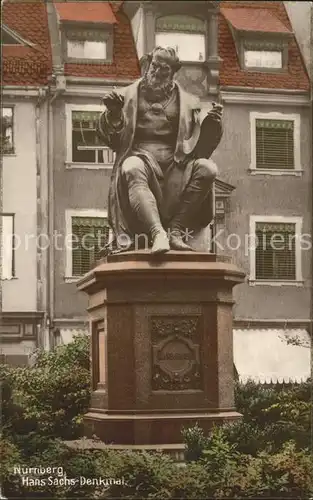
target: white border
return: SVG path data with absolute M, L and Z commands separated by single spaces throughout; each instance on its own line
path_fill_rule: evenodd
M 89 209 L 67 209 L 65 212 L 65 253 L 65 281 L 68 283 L 75 282 L 79 280 L 81 276 L 72 276 L 72 248 L 70 235 L 72 234 L 72 217 L 92 217 L 107 218 L 108 214 L 107 210 Z
M 276 112 L 261 113 L 259 112 L 250 112 L 250 135 L 251 157 L 251 161 L 249 169 L 252 175 L 260 174 L 275 175 L 289 175 L 298 176 L 302 174 L 303 170 L 301 166 L 300 143 L 300 114 L 291 114 Z M 292 120 L 294 123 L 294 169 L 256 169 L 256 120 L 261 119 Z
M 249 241 L 251 241 L 255 234 L 256 223 L 260 222 L 269 223 L 291 223 L 295 224 L 295 229 L 296 239 L 295 237 L 296 276 L 296 280 L 256 280 L 255 257 L 255 246 L 251 245 L 249 249 L 250 272 L 249 283 L 254 285 L 258 284 L 275 286 L 276 285 L 288 285 L 303 286 L 302 268 L 302 257 L 301 252 L 300 237 L 302 233 L 302 225 L 303 221 L 302 217 L 269 216 L 251 215 L 249 222 Z
M 66 168 L 70 169 L 74 169 L 107 170 L 112 170 L 113 164 L 91 163 L 86 163 L 84 162 L 80 163 L 72 161 L 72 121 L 71 119 L 72 115 L 72 111 L 97 111 L 101 112 L 105 109 L 103 106 L 95 104 L 79 104 L 65 103 L 66 127 L 66 159 L 65 164 Z M 107 149 L 104 146 L 103 149 Z

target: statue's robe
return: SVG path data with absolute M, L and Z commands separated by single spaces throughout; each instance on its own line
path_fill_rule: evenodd
M 222 134 L 221 126 L 218 122 L 211 119 L 204 119 L 201 124 L 200 116 L 201 106 L 199 99 L 185 91 L 176 83 L 178 91 L 179 103 L 179 118 L 177 138 L 174 150 L 174 161 L 165 174 L 150 153 L 137 153 L 152 170 L 153 189 L 163 220 L 169 221 L 175 214 L 175 207 L 179 205 L 180 198 L 191 177 L 194 160 L 198 158 L 209 158 L 219 142 Z M 116 157 L 112 172 L 108 205 L 108 218 L 110 226 L 116 238 L 126 234 L 131 238 L 140 228 L 135 228 L 128 200 L 127 186 L 121 172 L 122 164 L 127 157 L 134 154 L 133 145 L 135 136 L 138 105 L 138 95 L 141 78 L 118 93 L 124 96 L 123 119 L 123 125 L 120 130 L 116 130 L 111 126 L 106 110 L 99 118 L 99 133 L 104 139 L 106 145 L 116 152 Z M 198 231 L 206 226 L 211 222 L 214 215 L 214 193 L 212 188 L 207 197 L 192 229 Z

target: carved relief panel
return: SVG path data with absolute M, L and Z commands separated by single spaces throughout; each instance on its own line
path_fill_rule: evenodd
M 201 363 L 201 356 L 200 352 L 201 340 L 201 316 L 154 316 L 150 318 L 150 327 L 152 347 L 152 391 L 160 391 L 202 390 Z

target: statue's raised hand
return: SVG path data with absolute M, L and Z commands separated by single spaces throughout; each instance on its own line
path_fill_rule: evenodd
M 124 105 L 124 97 L 116 92 L 112 91 L 104 96 L 102 100 L 102 102 L 107 108 L 111 117 L 114 119 L 118 120 L 121 116 L 121 112 Z
M 212 110 L 211 110 L 208 112 L 208 116 L 214 120 L 214 121 L 221 122 L 222 118 L 223 110 L 223 106 L 214 102 L 212 104 Z

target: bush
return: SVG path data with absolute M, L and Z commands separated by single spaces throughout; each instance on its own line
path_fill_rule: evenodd
M 2 436 L 0 440 L 0 483 L 4 494 L 15 498 L 20 496 L 20 493 L 22 489 L 21 482 L 19 476 L 14 474 L 14 467 L 22 465 L 23 461 L 18 447 L 13 444 L 10 440 Z
M 156 453 L 104 450 L 76 450 L 67 448 L 60 440 L 49 441 L 45 450 L 39 452 L 28 459 L 27 466 L 64 467 L 62 473 L 70 480 L 81 477 L 90 478 L 102 478 L 107 480 L 107 485 L 49 484 L 43 487 L 22 486 L 15 475 L 15 489 L 13 490 L 10 473 L 13 465 L 20 464 L 21 460 L 16 449 L 10 442 L 6 448 L 10 453 L 10 458 L 5 460 L 5 478 L 3 491 L 5 495 L 12 494 L 16 497 L 63 498 L 102 498 L 115 499 L 119 498 L 138 499 L 147 498 L 151 499 L 228 498 L 251 498 L 255 499 L 276 498 L 288 498 L 301 499 L 309 498 L 313 491 L 312 474 L 312 458 L 309 453 L 304 451 L 298 452 L 292 442 L 286 443 L 280 453 L 272 455 L 262 452 L 255 457 L 238 453 L 236 447 L 229 444 L 222 429 L 215 429 L 208 442 L 202 458 L 196 462 L 189 463 L 184 467 L 179 467 L 167 456 L 161 453 Z
M 88 408 L 91 392 L 89 362 L 89 339 L 85 336 L 77 336 L 72 343 L 65 346 L 60 346 L 49 352 L 37 351 L 35 366 L 11 369 L 6 368 L 2 369 L 5 377 L 5 384 L 7 401 L 3 415 L 3 422 L 6 429 L 13 434 L 17 434 L 17 440 L 24 441 L 21 437 L 32 433 L 33 439 L 36 436 L 55 437 L 70 439 L 78 437 L 82 429 L 82 417 Z
M 240 452 L 254 454 L 259 450 L 278 452 L 286 441 L 293 440 L 299 450 L 307 447 L 311 439 L 311 411 L 311 381 L 290 387 L 265 387 L 251 382 L 245 385 L 236 384 L 236 409 L 243 414 L 243 420 L 228 428 L 228 437 L 232 443 L 238 443 Z

